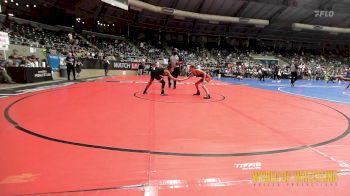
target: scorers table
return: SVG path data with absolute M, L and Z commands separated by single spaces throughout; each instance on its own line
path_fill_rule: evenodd
M 50 67 L 7 67 L 6 69 L 8 74 L 10 75 L 14 82 L 19 83 L 32 83 L 46 81 L 53 80 L 52 72 Z

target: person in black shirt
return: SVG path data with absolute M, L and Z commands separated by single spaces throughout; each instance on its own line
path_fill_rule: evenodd
M 258 74 L 259 72 L 259 81 L 263 81 L 264 83 L 265 79 L 266 75 L 267 77 L 267 71 L 265 67 L 261 65 L 260 65 L 258 69 L 259 69 Z
M 83 64 L 82 63 L 81 61 L 77 61 L 75 66 L 76 74 L 77 72 L 77 77 L 80 77 L 80 72 L 81 74 Z
M 178 55 L 178 50 L 176 47 L 173 51 L 172 56 L 170 58 L 170 64 L 173 68 L 173 70 L 171 74 L 176 78 L 179 76 L 181 71 L 180 66 L 180 59 Z M 171 87 L 171 80 L 172 79 L 168 78 L 168 83 L 170 89 Z M 174 84 L 173 88 L 176 89 L 176 80 L 174 80 Z
M 138 75 L 143 75 L 144 67 L 142 63 L 140 63 L 138 69 Z
M 168 95 L 164 92 L 165 82 L 163 78 L 163 76 L 167 76 L 171 79 L 175 81 L 179 80 L 171 75 L 172 70 L 173 72 L 173 68 L 170 64 L 167 68 L 155 68 L 155 66 L 154 65 L 152 70 L 151 68 L 151 76 L 150 80 L 147 85 L 143 92 L 143 94 L 147 94 L 148 89 L 151 85 L 153 83 L 154 79 L 157 79 L 162 85 L 161 90 L 161 94 L 162 96 L 166 96 Z
M 72 54 L 73 53 L 69 53 L 67 57 L 66 58 L 65 63 L 66 61 L 67 70 L 68 80 L 70 80 L 70 73 L 73 72 L 73 76 L 74 80 L 76 80 L 75 67 L 74 69 L 75 59 Z
M 108 59 L 107 60 L 105 56 L 103 63 L 104 68 L 105 72 L 105 76 L 107 76 L 108 75 L 109 67 L 108 67 L 110 63 Z
M 273 68 L 273 73 L 274 77 L 273 75 L 274 79 L 275 80 L 280 80 L 279 72 L 279 68 L 278 65 L 274 65 Z
M 300 63 L 296 60 L 294 60 L 291 65 L 290 67 L 291 73 L 291 86 L 294 87 L 294 83 L 297 81 L 298 75 L 297 73 L 298 69 L 298 63 Z
M 350 78 L 345 77 L 341 75 L 339 75 L 338 78 L 340 81 L 350 81 Z M 347 90 L 350 86 L 350 83 L 346 88 Z

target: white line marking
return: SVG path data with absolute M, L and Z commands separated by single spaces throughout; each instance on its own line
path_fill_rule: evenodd
M 298 85 L 298 87 L 313 88 L 342 88 L 345 86 L 332 86 L 316 85 Z M 288 87 L 291 85 L 289 84 L 257 84 L 260 86 L 278 87 Z
M 307 147 L 311 150 L 323 156 L 324 157 L 329 159 L 333 161 L 334 162 L 335 162 L 339 165 L 340 169 L 337 173 L 339 174 L 337 175 L 349 175 L 350 173 L 350 166 L 347 162 L 339 160 L 338 160 L 335 158 L 326 154 L 327 153 L 324 153 L 314 148 L 310 147 Z
M 144 196 L 158 196 L 158 191 L 157 187 L 153 186 L 147 186 L 143 189 L 145 190 L 144 192 Z
M 300 96 L 310 98 L 321 100 L 329 101 L 331 102 L 335 102 L 343 104 L 350 104 L 350 102 L 346 102 L 334 100 L 331 99 L 321 98 L 310 96 L 300 94 L 289 92 L 281 89 L 283 88 L 287 88 L 285 87 L 280 87 L 279 86 L 278 91 L 289 94 Z

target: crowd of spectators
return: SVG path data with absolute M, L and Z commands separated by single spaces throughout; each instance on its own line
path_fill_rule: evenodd
M 232 49 L 209 49 L 195 45 L 197 46 L 180 49 L 178 54 L 186 64 L 195 64 L 215 75 L 220 74 L 229 76 L 239 75 L 245 77 L 259 77 L 262 71 L 267 73 L 272 76 L 278 68 L 278 74 L 283 78 L 288 76 L 291 62 L 296 58 L 299 62 L 299 72 L 302 77 L 308 79 L 325 79 L 330 76 L 340 74 L 346 71 L 350 63 L 349 55 L 327 51 L 325 52 L 303 52 L 300 50 L 293 50 L 285 51 L 260 48 L 255 50 L 249 50 L 236 48 Z M 108 57 L 109 60 L 113 60 L 125 62 L 162 62 L 171 55 L 172 47 L 155 45 L 145 42 L 98 37 L 94 35 L 87 34 L 83 36 L 75 33 L 63 31 L 55 31 L 29 25 L 21 24 L 12 21 L 7 24 L 0 25 L 1 30 L 9 33 L 11 44 L 22 45 L 45 48 L 49 54 L 67 55 L 69 52 L 73 52 L 74 56 L 82 58 L 95 58 L 102 59 Z M 9 58 L 14 66 L 38 67 L 42 65 L 41 61 L 35 56 L 20 56 L 17 51 L 13 51 L 13 53 Z M 260 56 L 273 57 L 281 60 L 277 68 L 275 64 L 263 62 L 254 58 L 256 56 Z

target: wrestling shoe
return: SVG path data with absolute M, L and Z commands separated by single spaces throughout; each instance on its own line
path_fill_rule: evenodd
M 204 99 L 211 99 L 211 96 L 209 94 L 205 97 L 202 98 Z

